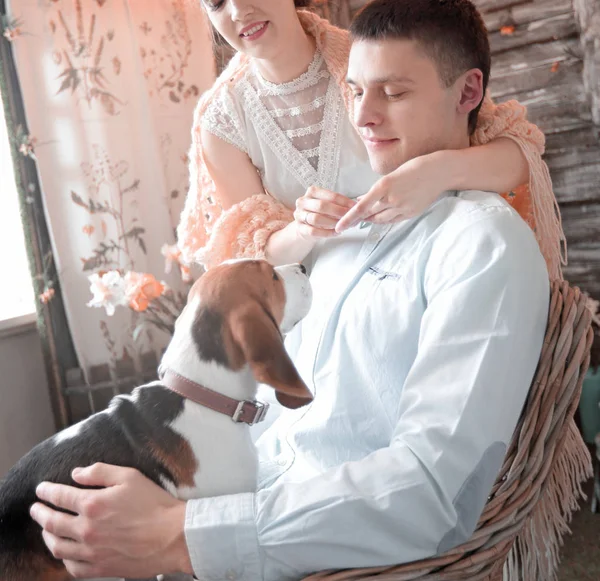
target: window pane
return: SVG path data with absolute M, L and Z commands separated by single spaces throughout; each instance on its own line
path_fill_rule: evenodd
M 22 225 L 19 213 L 18 201 L 3 106 L 0 106 L 0 320 L 16 317 L 25 314 L 34 312 L 35 308 L 33 288 L 28 268 Z

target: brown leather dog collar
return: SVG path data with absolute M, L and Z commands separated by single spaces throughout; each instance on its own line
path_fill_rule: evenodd
M 183 397 L 210 409 L 228 416 L 236 423 L 244 423 L 251 425 L 261 422 L 265 417 L 270 405 L 255 401 L 234 399 L 212 390 L 190 380 L 171 370 L 167 369 L 160 381 L 166 387 Z

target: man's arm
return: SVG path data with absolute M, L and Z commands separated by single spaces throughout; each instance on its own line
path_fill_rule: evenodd
M 390 445 L 357 462 L 346 463 L 306 482 L 281 484 L 257 493 L 191 501 L 187 504 L 186 535 L 192 563 L 198 578 L 263 579 L 267 581 L 298 579 L 315 570 L 387 565 L 430 557 L 466 541 L 473 532 L 501 464 L 525 400 L 537 363 L 546 326 L 549 288 L 545 265 L 531 231 L 505 208 L 489 208 L 490 216 L 435 244 L 422 280 L 428 305 L 422 321 L 418 353 L 402 391 L 399 419 Z

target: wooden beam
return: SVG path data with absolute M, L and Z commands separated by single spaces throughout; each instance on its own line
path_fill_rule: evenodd
M 600 147 L 600 128 L 590 124 L 590 126 L 579 130 L 557 134 L 551 134 L 546 136 L 546 157 L 551 156 L 574 155 L 573 161 L 577 164 L 578 155 L 585 155 L 585 151 L 589 149 Z M 598 156 L 596 160 L 600 159 Z
M 572 13 L 572 8 L 571 3 L 565 0 L 537 0 L 533 3 L 532 1 L 489 13 L 482 13 L 488 32 L 494 32 L 500 30 L 500 27 L 514 25 L 524 25 L 535 21 L 542 20 L 563 14 Z
M 578 21 L 581 32 L 581 42 L 583 50 L 584 64 L 584 85 L 590 100 L 592 111 L 593 120 L 596 125 L 600 125 L 600 0 L 574 0 L 574 5 L 576 17 Z
M 578 165 L 559 169 L 551 167 L 551 175 L 553 184 L 553 188 L 558 202 L 562 204 L 590 202 L 600 202 L 600 187 L 598 187 L 600 172 L 600 163 L 598 153 L 600 152 L 600 148 L 597 148 L 592 152 L 596 154 L 596 158 L 593 163 L 585 164 L 580 161 Z M 598 239 L 600 242 L 600 212 L 597 219 L 599 220 L 597 232 L 598 232 Z
M 588 204 L 563 204 L 561 207 L 561 214 L 563 222 L 563 226 L 567 240 L 569 245 L 578 244 L 595 244 L 600 243 L 600 203 L 592 203 Z M 600 293 L 596 296 L 600 297 Z
M 523 63 L 519 66 L 515 66 L 503 70 L 493 67 L 491 72 L 490 91 L 494 100 L 518 97 L 519 94 L 543 89 L 548 92 L 563 85 L 569 85 L 572 92 L 583 92 L 582 70 L 584 65 L 580 59 L 564 52 L 560 54 L 556 54 L 553 59 L 537 64 Z M 545 45 L 534 45 L 530 48 L 537 49 Z M 551 43 L 557 45 L 562 43 Z
M 492 56 L 496 55 L 506 51 L 524 47 L 536 43 L 544 43 L 566 38 L 578 36 L 578 29 L 572 11 L 526 24 L 516 26 L 515 30 L 510 34 L 503 34 L 500 32 L 493 32 L 489 34 Z
M 539 126 L 546 135 L 579 129 L 584 129 L 591 124 L 591 115 L 587 99 L 583 91 L 574 93 L 573 86 L 565 84 L 547 88 L 542 88 L 517 94 L 515 96 L 521 104 L 527 107 L 529 120 Z M 508 100 L 503 97 L 500 101 Z
M 485 13 L 494 12 L 507 9 L 513 6 L 521 5 L 533 2 L 530 0 L 473 0 L 480 12 Z
M 563 60 L 576 59 L 583 62 L 583 56 L 580 41 L 578 36 L 551 42 L 526 46 L 516 51 L 510 51 L 498 54 L 492 58 L 492 77 L 505 75 L 529 68 L 544 66 L 550 66 L 555 62 L 562 62 Z

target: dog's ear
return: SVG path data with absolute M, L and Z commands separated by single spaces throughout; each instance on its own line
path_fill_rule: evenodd
M 241 351 L 246 361 L 250 366 L 255 377 L 258 382 L 268 384 L 276 390 L 276 397 L 281 404 L 289 408 L 295 409 L 312 401 L 313 397 L 310 391 L 299 375 L 295 367 L 285 349 L 282 336 L 273 319 L 257 304 L 252 304 L 236 310 L 230 317 L 230 328 L 234 342 Z

